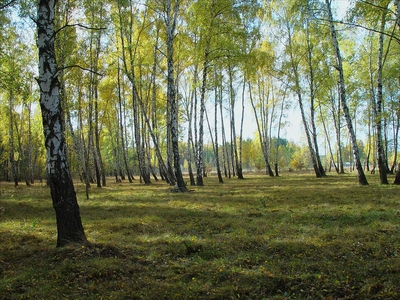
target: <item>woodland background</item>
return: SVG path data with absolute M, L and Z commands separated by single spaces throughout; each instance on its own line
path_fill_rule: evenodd
M 190 175 L 191 184 L 199 184 L 198 179 L 212 172 L 241 177 L 243 171 L 265 171 L 270 175 L 278 175 L 279 170 L 315 169 L 317 177 L 322 176 L 320 169 L 342 172 L 354 169 L 354 146 L 358 152 L 364 170 L 373 172 L 376 168 L 392 174 L 396 168 L 399 124 L 399 1 L 380 0 L 362 1 L 235 1 L 231 0 L 165 1 L 96 1 L 73 0 L 57 2 L 55 20 L 56 34 L 55 43 L 70 168 L 73 175 L 90 185 L 106 186 L 106 176 L 115 176 L 115 180 L 133 180 L 135 175 L 145 182 L 168 178 L 168 169 L 172 169 L 173 154 L 170 135 L 171 113 L 167 100 L 168 70 L 172 67 L 178 126 L 180 160 L 184 173 Z M 46 178 L 46 159 L 40 110 L 38 102 L 36 28 L 32 20 L 36 9 L 29 1 L 1 1 L 0 62 L 0 180 L 31 183 Z M 355 132 L 349 132 L 343 108 L 339 68 L 343 70 L 348 113 Z M 295 142 L 287 136 L 296 117 L 301 117 L 303 137 Z M 342 67 L 338 63 L 332 36 L 332 26 L 336 34 L 342 57 Z M 174 46 L 172 54 L 168 51 L 170 45 Z M 197 183 L 194 173 L 197 168 Z

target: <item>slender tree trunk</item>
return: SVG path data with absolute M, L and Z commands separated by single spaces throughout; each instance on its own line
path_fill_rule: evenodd
M 394 184 L 399 185 L 400 185 L 400 164 L 399 162 L 397 169 L 396 175 L 395 177 Z
M 340 108 L 339 110 L 340 104 L 340 100 L 338 101 L 337 108 L 336 108 L 333 94 L 331 91 L 331 108 L 333 117 L 333 121 L 335 129 L 336 137 L 337 157 L 337 162 L 338 166 L 337 173 L 340 174 L 344 174 L 344 165 L 342 152 L 341 141 L 341 121 Z
M 360 159 L 359 151 L 355 134 L 351 118 L 347 104 L 346 94 L 341 54 L 337 38 L 331 9 L 331 5 L 330 0 L 325 0 L 328 12 L 328 15 L 332 40 L 336 56 L 337 64 L 336 68 L 337 68 L 339 75 L 339 83 L 340 91 L 339 95 L 343 112 L 347 125 L 351 141 L 352 149 L 355 163 L 358 174 L 358 180 L 360 185 L 368 185 L 367 179 L 364 173 Z
M 239 143 L 239 147 L 238 151 L 239 157 L 238 168 L 240 168 L 240 172 L 238 172 L 241 176 L 242 177 L 239 176 L 240 179 L 243 179 L 243 168 L 242 155 L 243 135 L 244 120 L 245 108 L 245 96 L 246 80 L 247 79 L 243 78 L 242 101 L 241 122 L 240 125 Z
M 204 129 L 204 125 L 205 101 L 206 85 L 207 81 L 208 63 L 209 52 L 208 47 L 206 47 L 204 55 L 203 72 L 203 76 L 200 97 L 200 104 L 199 127 L 199 133 L 197 146 L 196 153 L 196 186 L 204 186 L 203 177 L 203 169 L 204 165 L 203 158 L 203 147 Z
M 399 34 L 400 32 L 400 0 L 396 0 L 395 4 L 396 8 L 396 21 L 398 28 Z M 400 77 L 399 75 L 399 79 L 400 81 Z
M 119 124 L 117 125 L 119 129 L 120 133 L 118 136 L 118 139 L 120 136 L 121 141 L 120 143 L 121 147 L 121 149 L 120 147 L 122 153 L 124 165 L 127 173 L 129 183 L 132 183 L 133 181 L 132 177 L 130 173 L 127 156 L 126 152 L 125 133 L 124 127 L 123 124 L 123 111 L 121 89 L 122 84 L 121 83 L 119 61 L 118 62 L 117 78 L 118 100 L 118 110 L 119 114 L 118 121 Z
M 14 182 L 14 186 L 18 186 L 18 178 L 17 165 L 15 160 L 14 137 L 14 122 L 13 118 L 14 112 L 14 96 L 12 91 L 10 91 L 9 100 L 9 111 L 10 109 L 9 118 L 9 136 L 10 154 L 11 174 L 11 176 Z
M 383 143 L 382 130 L 382 123 L 383 115 L 382 111 L 383 91 L 383 85 L 382 81 L 383 73 L 383 61 L 384 33 L 386 18 L 386 11 L 382 12 L 381 25 L 379 37 L 378 65 L 377 80 L 377 93 L 376 110 L 375 121 L 377 140 L 376 142 L 377 144 L 378 164 L 381 184 L 388 184 L 387 174 L 386 157 Z
M 313 65 L 312 56 L 313 46 L 310 39 L 308 27 L 308 22 L 307 24 L 307 42 L 308 62 L 310 78 L 309 77 L 310 97 L 310 115 L 311 131 L 312 141 L 315 153 L 315 158 L 316 166 L 318 170 L 317 174 L 321 177 L 326 177 L 325 171 L 320 159 L 318 143 L 317 136 L 317 131 L 315 121 L 315 100 L 314 77 L 314 69 Z
M 87 241 L 81 221 L 79 208 L 67 160 L 66 149 L 66 142 L 64 136 L 64 128 L 59 90 L 58 71 L 55 55 L 54 44 L 55 33 L 54 28 L 54 12 L 56 0 L 39 0 L 37 8 L 37 44 L 39 52 L 39 73 L 38 82 L 40 89 L 40 103 L 43 124 L 45 145 L 47 154 L 47 172 L 54 209 L 55 209 L 58 235 L 57 240 L 57 248 L 73 243 L 86 243 Z
M 324 115 L 322 111 L 322 107 L 323 106 L 319 105 L 320 116 L 321 120 L 324 130 L 325 135 L 328 145 L 329 152 L 331 157 L 331 161 L 333 164 L 336 172 L 339 173 L 339 169 L 336 163 L 335 162 L 332 148 L 328 132 Z
M 218 99 L 219 95 L 218 90 L 218 86 L 217 84 L 215 88 L 214 111 L 214 126 L 215 140 L 214 144 L 215 150 L 215 157 L 217 173 L 219 183 L 224 183 L 223 180 L 220 166 L 219 155 L 218 133 L 218 104 L 219 100 Z M 222 89 L 221 85 L 219 88 Z M 217 77 L 217 76 L 218 75 L 214 76 Z M 223 121 L 222 119 L 221 122 Z
M 31 103 L 29 103 L 27 104 L 28 116 L 28 172 L 29 174 L 28 175 L 30 183 L 32 184 L 34 183 L 34 179 L 33 160 L 32 156 L 33 152 L 32 135 L 32 122 L 31 118 L 32 110 Z
M 265 140 L 265 135 L 263 131 L 264 130 L 265 130 L 264 126 L 261 126 L 260 121 L 258 115 L 258 111 L 254 102 L 253 96 L 252 95 L 250 83 L 249 84 L 249 96 L 251 104 L 253 109 L 257 127 L 258 132 L 259 136 L 260 144 L 262 151 L 266 168 L 267 174 L 273 178 L 274 174 L 271 168 L 270 162 L 269 161 L 267 147 L 267 143 Z
M 175 90 L 174 67 L 174 41 L 176 24 L 179 8 L 180 1 L 177 0 L 173 9 L 171 5 L 171 0 L 166 0 L 166 18 L 167 40 L 167 62 L 168 68 L 167 83 L 167 96 L 171 114 L 171 137 L 173 157 L 174 167 L 174 172 L 177 187 L 180 192 L 188 192 L 185 181 L 184 181 L 180 163 L 179 145 L 178 126 L 178 108 Z
M 281 106 L 278 124 L 277 136 L 276 151 L 275 164 L 274 162 L 275 170 L 275 176 L 279 177 L 279 164 L 278 166 L 279 158 L 280 138 L 280 133 L 282 124 L 282 120 L 284 113 L 287 88 L 287 85 L 286 85 L 283 96 L 281 102 Z
M 192 126 L 193 122 L 192 122 L 194 103 L 194 99 L 196 92 L 196 90 L 194 90 L 191 97 L 188 110 L 188 121 L 189 119 L 188 130 L 187 148 L 188 154 L 188 170 L 190 181 L 190 185 L 195 187 L 196 183 L 194 176 L 192 167 L 193 159 L 193 149 L 195 149 L 195 147 L 193 147 L 193 137 Z
M 134 121 L 135 138 L 136 146 L 136 150 L 141 178 L 142 178 L 145 184 L 151 184 L 150 178 L 150 174 L 146 162 L 145 155 L 142 142 L 141 141 L 141 137 L 142 133 L 141 132 L 140 119 L 138 109 L 138 102 L 141 100 L 138 100 L 139 96 L 136 90 L 135 86 L 132 86 L 132 101 Z
M 97 175 L 97 187 L 106 186 L 106 179 L 103 161 L 101 153 L 100 144 L 100 126 L 99 122 L 98 93 L 98 89 L 99 81 L 97 72 L 98 70 L 99 59 L 101 48 L 101 43 L 102 31 L 97 29 L 95 37 L 95 46 L 93 60 L 93 69 L 92 80 L 94 103 L 94 155 L 96 159 L 97 169 L 98 174 Z M 102 19 L 104 10 L 101 5 L 100 12 L 100 19 Z M 94 19 L 94 11 L 92 11 L 92 19 Z
M 292 35 L 291 30 L 289 25 L 287 25 L 288 30 L 288 34 L 290 53 L 290 58 L 291 66 L 295 82 L 295 92 L 297 95 L 302 121 L 304 128 L 305 133 L 312 163 L 316 177 L 318 178 L 322 177 L 320 170 L 317 163 L 315 150 L 313 146 L 312 139 L 310 135 L 310 130 L 308 125 L 303 102 L 298 69 L 298 65 L 297 65 L 293 55 Z
M 224 170 L 224 174 L 226 178 L 231 178 L 230 168 L 230 164 L 228 155 L 227 150 L 226 141 L 225 126 L 223 120 L 224 120 L 223 115 L 222 95 L 220 93 L 219 102 L 219 107 L 221 122 L 222 145 L 222 161 Z M 219 92 L 222 93 L 222 90 Z M 221 84 L 222 86 L 222 81 Z
M 233 157 L 234 163 L 235 161 L 234 165 L 236 168 L 236 174 L 238 175 L 238 179 L 244 179 L 243 175 L 242 168 L 239 163 L 239 159 L 237 143 L 236 131 L 235 124 L 235 103 L 236 99 L 233 84 L 233 72 L 232 67 L 230 64 L 228 67 L 229 79 L 230 101 L 230 114 L 231 136 L 231 153 Z
M 393 162 L 390 170 L 392 174 L 394 173 L 394 169 L 397 163 L 398 146 L 398 142 L 400 123 L 400 114 L 398 111 L 393 118 L 394 118 L 393 123 L 393 138 L 394 142 L 393 144 L 394 152 L 393 156 L 394 156 Z
M 95 135 L 95 150 L 100 173 L 101 177 L 101 183 L 100 187 L 102 186 L 106 186 L 106 179 L 105 170 L 101 153 L 100 144 L 100 136 L 99 119 L 98 98 L 97 92 L 98 93 L 97 88 L 96 86 L 95 95 L 95 125 L 94 123 L 95 129 L 94 127 Z

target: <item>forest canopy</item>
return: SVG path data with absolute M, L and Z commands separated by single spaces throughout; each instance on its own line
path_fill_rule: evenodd
M 386 174 L 395 172 L 398 161 L 398 140 L 400 105 L 400 68 L 399 64 L 400 40 L 399 1 L 384 0 L 356 1 L 304 0 L 299 1 L 175 0 L 116 0 L 112 1 L 60 0 L 56 2 L 54 18 L 54 42 L 62 112 L 63 128 L 71 174 L 90 185 L 106 186 L 106 176 L 114 176 L 115 180 L 133 180 L 137 175 L 145 183 L 161 179 L 174 184 L 180 177 L 179 172 L 189 175 L 191 185 L 202 185 L 202 178 L 210 173 L 217 174 L 221 183 L 224 176 L 243 178 L 243 171 L 262 171 L 271 176 L 279 175 L 279 170 L 312 169 L 319 178 L 329 171 L 344 173 L 346 167 L 359 173 L 359 184 L 366 184 L 362 173 L 379 171 L 381 183 L 387 183 Z M 43 125 L 39 102 L 36 5 L 28 1 L 4 1 L 0 2 L 0 62 L 0 179 L 31 184 L 36 180 L 46 180 L 46 150 L 43 141 Z M 301 126 L 301 138 L 294 139 L 290 134 L 294 126 Z

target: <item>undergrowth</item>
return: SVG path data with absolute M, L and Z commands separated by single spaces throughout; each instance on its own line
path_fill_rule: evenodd
M 205 187 L 191 187 L 191 193 L 173 193 L 164 182 L 155 182 L 147 186 L 136 183 L 110 183 L 104 188 L 90 188 L 90 200 L 86 200 L 84 185 L 76 184 L 82 219 L 90 244 L 55 248 L 56 226 L 48 188 L 39 184 L 16 187 L 1 182 L 0 211 L 0 299 L 400 299 L 400 187 L 392 185 L 379 185 L 376 177 L 369 177 L 370 186 L 357 186 L 355 175 L 331 175 L 319 180 L 308 174 L 286 174 L 278 178 L 248 175 L 245 180 L 225 179 L 225 184 L 219 184 L 216 178 L 205 178 Z

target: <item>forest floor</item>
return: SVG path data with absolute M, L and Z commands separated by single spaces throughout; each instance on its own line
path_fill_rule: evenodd
M 194 191 L 187 193 L 175 193 L 162 181 L 146 186 L 137 181 L 132 184 L 109 182 L 107 188 L 90 188 L 90 199 L 86 199 L 84 186 L 78 182 L 76 186 L 83 223 L 90 245 L 56 248 L 56 225 L 48 188 L 43 184 L 14 187 L 9 183 L 0 183 L 0 299 L 400 299 L 400 186 L 379 184 L 377 175 L 368 175 L 370 186 L 359 186 L 355 173 L 343 175 L 329 174 L 327 178 L 317 179 L 311 174 L 286 173 L 279 177 L 247 175 L 245 180 L 227 179 L 220 185 L 216 177 L 205 178 L 205 187 L 190 187 Z

